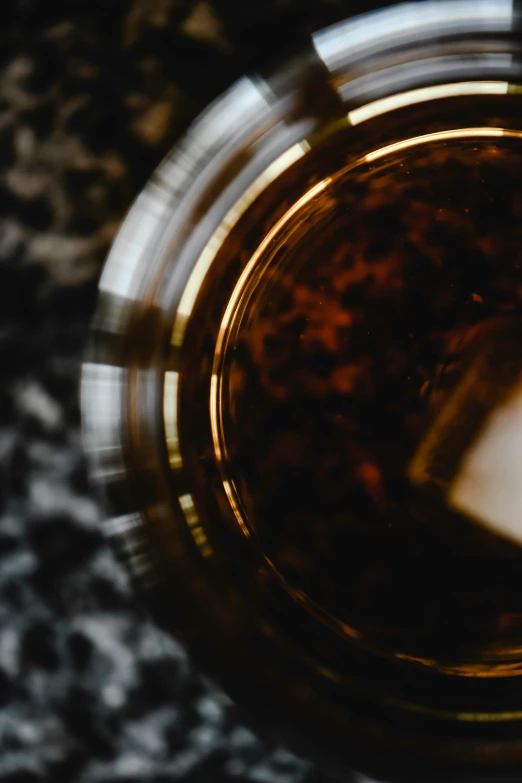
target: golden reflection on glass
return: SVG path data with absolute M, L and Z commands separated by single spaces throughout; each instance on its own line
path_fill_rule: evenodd
M 372 102 L 356 109 L 351 110 L 346 116 L 352 125 L 357 125 L 370 119 L 394 110 L 419 103 L 451 97 L 478 95 L 498 95 L 507 94 L 510 89 L 509 83 L 504 81 L 494 82 L 469 81 L 467 82 L 451 83 L 420 88 L 389 96 Z
M 227 214 L 207 243 L 197 261 L 186 285 L 177 309 L 171 339 L 171 344 L 178 347 L 182 346 L 187 322 L 192 312 L 197 295 L 204 279 L 217 252 L 230 232 L 247 209 L 268 185 L 308 151 L 309 145 L 304 141 L 294 145 L 280 156 L 249 186 Z
M 164 381 L 163 410 L 164 417 L 166 441 L 168 452 L 170 467 L 175 470 L 180 469 L 183 463 L 180 449 L 177 422 L 177 401 L 179 374 L 174 371 L 166 371 Z
M 274 241 L 300 211 L 331 184 L 331 178 L 327 177 L 313 187 L 293 205 L 268 233 L 246 265 L 230 298 L 220 326 L 215 349 L 210 398 L 210 412 L 212 436 L 216 459 L 221 466 L 226 457 L 226 443 L 223 437 L 221 371 L 223 358 L 232 335 L 239 328 L 241 320 L 256 286 L 276 252 L 277 243 L 265 259 L 264 255 Z M 235 502 L 235 508 L 239 509 L 239 503 Z
M 442 141 L 458 140 L 470 138 L 499 138 L 504 137 L 511 138 L 522 139 L 522 132 L 520 131 L 493 127 L 474 127 L 470 128 L 462 128 L 432 133 L 412 138 L 392 144 L 366 154 L 363 159 L 366 162 L 372 162 L 391 154 L 422 144 L 427 144 Z
M 179 503 L 192 536 L 203 557 L 208 557 L 213 554 L 213 550 L 209 542 L 205 532 L 202 527 L 195 507 L 193 498 L 191 494 L 187 493 L 178 497 Z

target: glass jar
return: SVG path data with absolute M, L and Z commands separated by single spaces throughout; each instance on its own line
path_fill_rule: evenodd
M 522 100 L 520 15 L 511 1 L 427 1 L 360 16 L 313 35 L 308 49 L 275 72 L 244 77 L 202 115 L 152 177 L 125 220 L 104 269 L 82 388 L 85 443 L 113 516 L 104 524 L 159 621 L 186 640 L 201 669 L 216 679 L 264 727 L 305 754 L 338 766 L 368 769 L 389 779 L 518 779 L 522 765 L 522 574 L 518 525 L 518 391 L 522 303 Z

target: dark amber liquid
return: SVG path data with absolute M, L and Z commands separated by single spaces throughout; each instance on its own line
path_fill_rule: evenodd
M 277 231 L 258 257 L 255 275 L 244 275 L 236 309 L 221 327 L 226 335 L 220 380 L 223 475 L 233 488 L 237 519 L 255 538 L 288 589 L 325 613 L 342 633 L 383 654 L 414 659 L 449 671 L 489 675 L 518 671 L 522 645 L 522 569 L 517 547 L 506 546 L 474 519 L 447 504 L 446 488 L 458 473 L 460 461 L 488 413 L 510 390 L 518 375 L 517 337 L 522 310 L 522 137 L 469 131 L 396 145 L 353 163 L 325 181 Z M 473 390 L 446 428 L 433 465 L 426 466 L 422 482 L 415 477 L 415 457 L 484 345 L 490 345 L 491 357 L 476 384 L 483 397 L 475 423 L 466 419 L 473 413 Z M 504 344 L 511 345 L 507 378 L 499 365 Z M 464 423 L 464 435 L 453 435 L 454 421 Z

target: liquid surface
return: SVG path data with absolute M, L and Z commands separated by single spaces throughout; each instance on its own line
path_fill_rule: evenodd
M 467 132 L 436 135 L 380 150 L 315 186 L 292 217 L 283 217 L 267 246 L 258 253 L 254 274 L 245 274 L 236 291 L 237 306 L 221 327 L 226 336 L 220 380 L 220 428 L 225 476 L 235 494 L 236 513 L 290 589 L 322 609 L 346 634 L 387 655 L 410 658 L 464 673 L 511 673 L 522 657 L 522 574 L 518 552 L 448 500 L 462 464 L 492 411 L 515 391 L 522 368 L 522 192 L 522 144 L 519 134 L 505 135 Z

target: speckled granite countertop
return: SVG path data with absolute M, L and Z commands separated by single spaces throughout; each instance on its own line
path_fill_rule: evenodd
M 153 626 L 100 533 L 101 513 L 89 484 L 80 444 L 78 398 L 79 367 L 102 262 L 121 219 L 148 176 L 192 118 L 214 97 L 264 54 L 268 34 L 272 52 L 287 38 L 288 30 L 318 29 L 339 17 L 340 3 L 333 0 L 267 0 L 254 4 L 238 0 L 104 0 L 3 0 L 0 11 L 0 371 L 0 781 L 238 781 L 285 783 L 323 781 L 325 776 L 281 749 L 268 749 L 241 724 L 234 707 L 199 682 L 183 649 Z

